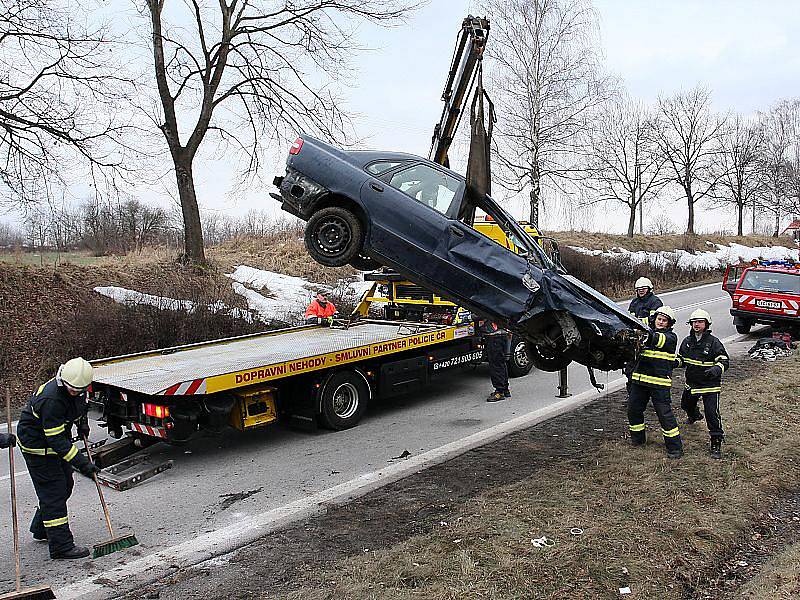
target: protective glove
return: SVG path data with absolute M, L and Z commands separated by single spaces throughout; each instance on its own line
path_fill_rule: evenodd
M 722 368 L 718 365 L 709 368 L 705 370 L 705 376 L 713 378 L 720 377 L 723 372 Z
M 0 448 L 7 448 L 16 446 L 16 437 L 12 434 L 0 434 Z
M 333 325 L 334 317 L 332 316 L 325 318 L 325 321 L 328 326 L 332 326 Z
M 77 423 L 77 433 L 80 438 L 88 438 L 90 431 L 90 427 L 88 417 L 85 415 L 81 417 Z
M 97 465 L 92 462 L 87 462 L 79 467 L 79 472 L 86 477 L 92 479 L 95 475 L 101 471 L 101 470 Z

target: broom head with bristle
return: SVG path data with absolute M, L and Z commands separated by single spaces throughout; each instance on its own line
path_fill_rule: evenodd
M 139 544 L 139 543 L 134 534 L 129 534 L 127 535 L 118 537 L 102 543 L 94 545 L 92 557 L 95 559 Z
M 16 591 L 0 595 L 0 600 L 51 600 L 57 598 L 49 586 L 36 586 L 38 587 L 20 589 Z

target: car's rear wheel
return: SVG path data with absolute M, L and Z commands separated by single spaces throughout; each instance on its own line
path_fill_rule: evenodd
M 533 367 L 539 370 L 549 372 L 556 372 L 567 367 L 573 361 L 564 354 L 556 351 L 556 350 L 542 346 L 532 344 L 528 344 L 528 353 Z
M 304 239 L 307 250 L 313 259 L 324 266 L 339 267 L 345 266 L 358 256 L 362 249 L 364 237 L 363 228 L 357 216 L 349 210 L 341 207 L 328 207 L 316 212 L 309 220 L 306 227 Z
M 514 335 L 511 340 L 511 356 L 508 362 L 508 373 L 510 377 L 521 377 L 526 375 L 532 370 L 533 365 L 528 352 L 528 344 L 524 338 Z
M 753 323 L 750 321 L 745 321 L 743 320 L 735 324 L 736 329 L 738 333 L 742 334 L 746 334 L 750 333 Z
M 342 430 L 353 427 L 361 420 L 366 409 L 370 393 L 367 383 L 362 375 L 358 372 L 350 370 L 343 370 L 332 373 L 320 388 L 319 405 L 319 420 L 324 427 L 334 430 Z

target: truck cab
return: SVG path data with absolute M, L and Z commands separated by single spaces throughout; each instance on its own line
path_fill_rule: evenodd
M 766 324 L 775 327 L 800 328 L 800 264 L 792 261 L 764 261 L 754 260 L 749 263 L 727 265 L 722 288 L 731 295 L 732 305 L 730 312 L 734 319 L 734 325 L 739 333 L 748 334 L 754 324 Z

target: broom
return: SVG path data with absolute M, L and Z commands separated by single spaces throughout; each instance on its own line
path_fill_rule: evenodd
M 34 588 L 21 588 L 19 534 L 18 528 L 16 496 L 14 456 L 13 447 L 9 446 L 9 459 L 11 494 L 12 514 L 13 544 L 15 557 L 16 579 L 16 591 L 0 595 L 0 600 L 49 600 L 57 598 L 49 586 L 38 586 Z M 5 389 L 8 434 L 13 434 L 12 427 L 9 388 Z
M 106 523 L 111 539 L 107 541 L 93 546 L 93 552 L 92 557 L 95 559 L 139 544 L 134 534 L 128 534 L 115 538 L 108 509 L 101 486 L 95 473 L 93 477 L 98 492 Z M 87 454 L 88 460 L 92 460 L 90 447 L 87 438 L 83 435 L 83 440 Z

